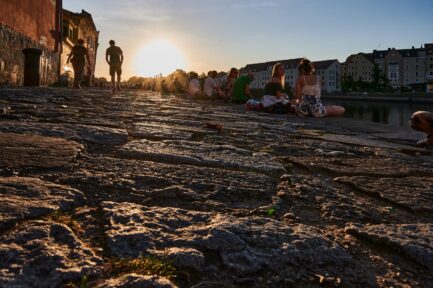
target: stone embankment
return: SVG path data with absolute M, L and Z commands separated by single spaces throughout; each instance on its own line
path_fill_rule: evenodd
M 134 91 L 125 91 L 115 95 L 103 90 L 88 90 L 1 88 L 0 97 L 0 287 L 354 287 L 431 287 L 433 282 L 433 158 L 431 152 L 413 146 L 423 135 L 407 129 L 343 119 L 309 119 L 244 111 L 243 107 L 211 102 L 196 102 L 176 96 Z

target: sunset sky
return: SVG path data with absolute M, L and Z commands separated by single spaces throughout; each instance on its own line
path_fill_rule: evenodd
M 374 49 L 387 49 L 388 47 L 407 48 L 433 42 L 433 0 L 427 0 L 285 0 L 258 1 L 250 0 L 122 0 L 64 0 L 64 8 L 78 13 L 83 9 L 92 14 L 100 35 L 96 76 L 108 76 L 108 68 L 104 58 L 109 39 L 114 39 L 125 53 L 124 72 L 124 80 L 134 75 L 150 76 L 161 70 L 178 67 L 188 71 L 206 72 L 210 70 L 227 71 L 231 67 L 242 67 L 247 64 L 274 60 L 305 57 L 315 60 L 337 59 L 343 62 L 350 54 L 360 52 L 370 52 Z

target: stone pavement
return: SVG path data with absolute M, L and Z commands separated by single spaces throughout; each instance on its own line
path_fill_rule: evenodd
M 413 146 L 423 135 L 407 129 L 346 119 L 309 119 L 244 111 L 243 106 L 218 103 L 191 101 L 178 96 L 139 91 L 126 91 L 113 95 L 106 90 L 90 89 L 81 91 L 49 88 L 0 88 L 0 287 L 335 287 L 433 287 L 433 179 L 432 152 Z

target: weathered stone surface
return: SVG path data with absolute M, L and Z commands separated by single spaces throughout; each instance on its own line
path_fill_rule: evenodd
M 1 149 L 0 158 L 0 167 L 6 167 L 13 168 L 29 166 L 34 167 L 49 168 L 60 167 L 66 164 L 76 157 L 79 152 L 83 149 L 82 145 L 72 141 L 68 141 L 63 139 L 50 137 L 44 137 L 36 135 L 22 135 L 7 133 L 0 133 L 0 145 Z
M 432 241 L 433 237 L 433 224 L 429 223 L 430 224 L 411 224 L 389 225 L 373 225 L 357 226 L 353 225 L 346 228 L 346 232 L 379 245 L 385 245 L 403 254 L 410 259 L 426 267 L 431 271 L 433 271 L 433 245 Z
M 123 287 L 134 288 L 173 288 L 178 287 L 171 282 L 171 281 L 167 279 L 162 277 L 152 276 L 145 276 L 134 274 L 128 274 L 122 276 L 118 278 L 106 280 L 104 282 L 100 283 L 95 286 L 97 288 L 119 288 Z
M 276 195 L 278 180 L 265 175 L 249 172 L 234 171 L 229 170 L 183 165 L 172 165 L 145 161 L 133 160 L 126 161 L 118 158 L 95 158 L 83 164 L 82 168 L 64 176 L 61 182 L 78 187 L 90 187 L 88 192 L 105 200 L 109 194 L 111 200 L 122 201 L 130 201 L 134 198 L 134 202 L 149 205 L 159 205 L 198 210 L 215 210 L 220 211 L 225 208 L 252 209 L 271 203 L 272 196 Z
M 45 136 L 65 138 L 71 140 L 107 145 L 120 145 L 126 143 L 128 136 L 127 130 L 105 127 L 75 124 L 56 124 L 48 123 L 26 122 L 2 122 L 2 126 L 0 127 L 0 131 L 19 134 L 35 134 Z
M 404 177 L 414 175 L 414 176 L 421 175 L 429 176 L 433 175 L 433 167 L 421 165 L 405 161 L 400 161 L 396 159 L 389 158 L 369 157 L 337 157 L 333 156 L 325 157 L 316 157 L 283 157 L 284 160 L 303 167 L 311 171 L 319 172 L 320 171 L 324 171 L 333 175 L 356 176 L 354 175 L 365 176 Z
M 279 176 L 285 171 L 282 165 L 274 160 L 271 155 L 264 153 L 255 153 L 249 150 L 243 149 L 228 145 L 212 145 L 199 142 L 183 141 L 163 141 L 159 142 L 144 140 L 130 142 L 121 148 L 118 154 L 120 156 L 131 158 L 178 164 L 184 164 L 213 167 L 223 169 L 250 171 L 260 172 L 271 175 Z
M 97 256 L 79 240 L 69 228 L 61 224 L 41 221 L 30 221 L 19 227 L 19 229 L 10 231 L 0 236 L 0 282 L 3 287 L 36 287 L 40 288 L 53 287 L 58 287 L 71 281 L 76 281 L 87 275 L 90 276 L 96 274 L 100 268 L 101 259 Z
M 352 261 L 351 256 L 335 243 L 325 239 L 316 228 L 303 225 L 288 226 L 283 223 L 271 219 L 258 217 L 238 218 L 227 215 L 191 211 L 173 208 L 147 207 L 129 203 L 103 202 L 104 217 L 110 222 L 106 232 L 108 239 L 107 244 L 114 255 L 118 257 L 138 257 L 141 253 L 150 254 L 167 249 L 171 252 L 173 248 L 190 248 L 194 246 L 194 250 L 182 250 L 183 257 L 191 251 L 190 257 L 196 257 L 198 250 L 205 254 L 209 250 L 219 254 L 224 267 L 231 270 L 238 276 L 251 275 L 264 269 L 280 273 L 291 272 L 295 270 L 309 269 L 317 272 L 329 265 L 342 269 Z
M 406 151 L 417 152 L 425 152 L 425 150 L 423 149 L 411 146 L 400 144 L 384 141 L 377 139 L 373 139 L 360 136 L 353 136 L 341 135 L 329 134 L 322 137 L 324 140 L 329 141 L 349 144 L 363 146 L 393 149 Z
M 336 178 L 336 181 L 352 185 L 357 189 L 367 194 L 372 194 L 396 204 L 417 212 L 433 212 L 433 179 L 430 177 L 416 177 L 382 178 L 362 176 L 357 177 L 340 177 Z
M 58 210 L 63 211 L 85 204 L 85 196 L 79 191 L 66 186 L 59 185 L 43 181 L 35 178 L 17 177 L 11 177 L 9 178 L 0 178 L 0 231 L 14 224 L 21 220 L 28 218 L 36 218 L 53 212 Z
M 194 135 L 203 135 L 210 134 L 214 131 L 203 129 L 198 128 L 200 127 L 191 128 L 193 127 L 186 127 L 178 125 L 166 125 L 154 123 L 136 123 L 133 128 L 128 131 L 130 135 L 136 138 L 143 138 L 151 140 L 164 140 L 168 139 L 175 140 L 192 140 Z

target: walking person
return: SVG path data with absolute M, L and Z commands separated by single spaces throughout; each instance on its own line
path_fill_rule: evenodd
M 110 47 L 106 49 L 106 60 L 109 65 L 110 69 L 110 73 L 113 91 L 117 89 L 119 92 L 120 90 L 120 85 L 122 70 L 121 66 L 122 66 L 124 58 L 123 53 L 123 52 L 120 47 L 116 46 L 115 45 L 115 41 L 110 39 L 109 43 Z M 116 85 L 115 77 L 117 73 L 117 88 Z
M 87 57 L 88 67 L 88 69 L 91 70 L 90 65 L 90 59 L 88 51 L 86 47 L 84 47 L 84 43 L 85 43 L 83 39 L 79 39 L 77 42 L 77 45 L 73 46 L 69 55 L 66 62 L 68 63 L 71 62 L 73 67 L 74 73 L 74 82 L 73 87 L 78 89 L 81 88 L 81 83 L 83 79 L 86 60 Z

